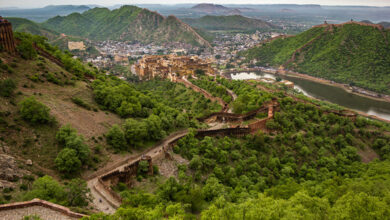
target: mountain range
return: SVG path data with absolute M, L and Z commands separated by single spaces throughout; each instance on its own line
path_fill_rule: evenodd
M 349 22 L 342 24 L 325 24 L 316 26 L 302 33 L 292 37 L 280 38 L 262 44 L 243 53 L 247 60 L 255 60 L 257 65 L 266 66 L 282 67 L 302 73 L 331 80 L 342 83 L 346 83 L 370 90 L 382 93 L 390 94 L 390 30 L 386 29 L 381 25 L 358 22 Z
M 234 8 L 229 8 L 222 5 L 214 4 L 202 3 L 204 4 L 199 4 L 192 7 L 191 8 L 192 11 L 209 14 L 216 14 L 235 15 L 239 14 L 242 12 L 238 9 Z
M 183 19 L 183 21 L 189 24 L 194 27 L 203 29 L 208 30 L 240 30 L 244 31 L 257 30 L 264 30 L 277 29 L 278 27 L 274 25 L 259 19 L 255 19 L 246 17 L 240 15 L 220 16 L 216 16 L 208 15 L 200 18 L 192 19 Z
M 42 26 L 60 33 L 88 38 L 94 40 L 107 40 L 134 41 L 146 43 L 180 42 L 209 47 L 209 42 L 202 37 L 192 28 L 174 16 L 165 17 L 155 12 L 134 6 L 122 6 L 121 8 L 113 10 L 105 8 L 97 8 L 91 9 L 82 13 L 75 13 L 65 16 L 57 16 L 50 19 L 43 23 Z

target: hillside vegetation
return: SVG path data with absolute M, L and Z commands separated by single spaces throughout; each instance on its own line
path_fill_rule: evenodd
M 86 11 L 82 14 L 78 13 L 73 13 L 67 16 L 57 16 L 48 20 L 42 24 L 45 27 L 54 30 L 58 32 L 76 36 L 80 36 L 95 40 L 106 40 L 137 41 L 145 43 L 178 42 L 182 42 L 204 46 L 209 46 L 209 43 L 200 36 L 197 32 L 174 16 L 170 16 L 166 18 L 159 14 L 151 11 L 134 6 L 122 6 L 121 8 L 110 11 L 108 8 L 96 8 Z
M 210 16 L 205 16 L 200 18 L 194 19 L 184 19 L 183 21 L 189 24 L 194 27 L 203 29 L 208 30 L 231 30 L 250 31 L 259 30 L 264 31 L 279 28 L 269 23 L 258 19 L 254 19 L 246 17 L 240 15 L 222 16 L 212 16 L 208 15 Z
M 13 31 L 20 32 L 30 33 L 30 34 L 43 36 L 51 40 L 58 38 L 59 34 L 57 32 L 47 28 L 43 27 L 43 25 L 29 20 L 24 18 L 8 17 L 7 20 L 12 24 L 13 30 Z
M 233 81 L 219 79 L 219 83 L 231 89 L 239 96 L 237 100 L 247 103 L 249 108 L 262 105 L 263 101 L 272 97 L 277 99 L 280 104 L 280 111 L 275 113 L 274 119 L 267 122 L 268 132 L 242 137 L 212 137 L 196 138 L 196 132 L 191 132 L 173 146 L 173 152 L 190 162 L 177 165 L 177 175 L 168 179 L 158 176 L 146 176 L 140 167 L 137 179 L 141 183 L 130 189 L 122 182 L 113 188 L 120 194 L 123 200 L 122 206 L 112 215 L 95 214 L 89 219 L 162 219 L 166 218 L 179 219 L 360 219 L 386 219 L 390 209 L 389 197 L 390 165 L 389 125 L 359 117 L 355 120 L 327 112 L 328 106 L 314 106 L 309 98 L 307 103 L 298 102 L 284 93 L 259 92 L 256 86 L 243 81 Z M 220 84 L 208 83 L 207 88 L 214 92 Z M 371 158 L 363 163 L 361 159 L 371 153 Z M 205 77 L 202 81 L 213 80 Z
M 342 25 L 330 25 L 315 27 L 307 31 L 293 37 L 276 39 L 272 41 L 251 49 L 242 54 L 249 60 L 256 59 L 257 65 L 278 67 L 281 65 L 288 69 L 314 76 L 329 79 L 341 83 L 345 83 L 374 91 L 382 93 L 390 94 L 390 30 L 379 28 L 377 26 L 363 25 L 359 23 L 347 23 Z

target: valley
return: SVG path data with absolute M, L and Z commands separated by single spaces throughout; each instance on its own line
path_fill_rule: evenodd
M 177 5 L 49 6 L 39 9 L 0 9 L 0 13 L 16 16 L 0 20 L 0 219 L 78 219 L 89 220 L 140 219 L 388 219 L 390 211 L 390 152 L 389 51 L 386 7 L 302 5 L 222 5 L 206 3 Z M 362 22 L 352 21 L 344 22 L 349 15 L 357 16 Z

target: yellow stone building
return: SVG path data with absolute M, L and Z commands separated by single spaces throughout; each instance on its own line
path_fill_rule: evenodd
M 152 79 L 156 77 L 164 78 L 168 78 L 174 81 L 176 77 L 180 77 L 187 76 L 195 74 L 195 70 L 202 70 L 208 74 L 214 74 L 215 70 L 211 66 L 212 61 L 200 59 L 196 56 L 179 56 L 172 54 L 170 55 L 147 55 L 140 59 L 135 66 L 135 70 L 138 76 L 142 79 L 147 80 Z

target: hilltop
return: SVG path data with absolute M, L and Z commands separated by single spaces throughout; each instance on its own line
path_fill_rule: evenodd
M 200 18 L 194 19 L 184 19 L 183 21 L 194 27 L 203 29 L 208 30 L 239 30 L 243 31 L 260 30 L 266 30 L 275 29 L 279 27 L 259 19 L 255 19 L 246 17 L 240 15 L 220 16 L 215 16 L 207 15 L 209 16 L 204 16 Z
M 266 66 L 282 67 L 302 73 L 331 80 L 342 83 L 346 83 L 355 86 L 382 93 L 390 94 L 390 47 L 389 43 L 390 37 L 390 31 L 379 25 L 355 22 L 348 22 L 346 23 L 337 25 L 329 24 L 319 25 L 293 37 L 276 39 L 270 42 L 266 42 L 243 53 L 247 60 L 255 60 L 257 65 Z
M 13 31 L 30 33 L 30 34 L 43 36 L 51 40 L 58 38 L 59 34 L 59 33 L 48 28 L 43 27 L 40 23 L 37 23 L 24 18 L 23 18 L 10 17 L 6 19 L 8 20 L 12 23 Z
M 45 27 L 61 33 L 88 38 L 94 40 L 105 40 L 136 41 L 145 43 L 149 43 L 153 42 L 157 43 L 168 42 L 180 42 L 209 47 L 209 42 L 204 39 L 192 28 L 177 18 L 173 16 L 164 17 L 156 12 L 154 12 L 134 6 L 122 6 L 121 8 L 110 11 L 108 8 L 95 8 L 82 13 L 73 13 L 67 16 L 57 16 L 48 20 L 42 24 Z

